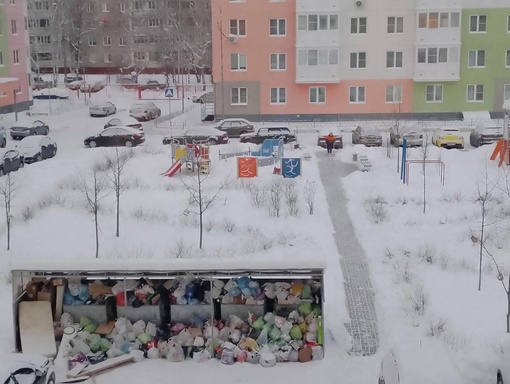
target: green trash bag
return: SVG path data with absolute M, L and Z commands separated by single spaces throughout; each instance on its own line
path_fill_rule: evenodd
M 320 307 L 316 307 L 312 310 L 314 311 L 312 311 L 316 318 L 319 318 L 317 317 L 321 316 L 321 311 Z
M 302 339 L 303 335 L 301 330 L 299 326 L 298 325 L 294 325 L 291 330 L 290 333 L 291 338 L 295 340 L 297 340 Z
M 279 330 L 276 326 L 272 328 L 268 335 L 271 340 L 277 340 L 281 337 L 281 333 L 280 328 Z
M 253 328 L 258 330 L 262 330 L 265 324 L 263 317 L 259 317 L 256 321 L 253 322 L 252 326 Z
M 304 299 L 309 299 L 311 296 L 311 289 L 310 285 L 306 284 L 305 284 L 301 293 L 301 298 Z
M 97 326 L 91 323 L 91 324 L 88 325 L 83 328 L 83 331 L 85 331 L 91 334 L 94 334 L 97 328 Z
M 111 347 L 111 343 L 105 338 L 101 338 L 100 341 L 99 346 L 99 350 L 103 352 L 107 352 Z
M 307 302 L 305 302 L 300 305 L 299 306 L 299 312 L 305 316 L 309 315 L 312 311 L 312 308 L 311 303 Z
M 80 320 L 80 327 L 83 328 L 93 323 L 92 322 L 88 317 L 81 317 Z
M 137 339 L 144 345 L 148 343 L 148 342 L 152 340 L 152 336 L 146 333 L 141 333 L 141 334 L 137 336 Z
M 97 334 L 90 334 L 87 339 L 87 344 L 89 345 L 91 352 L 95 353 L 99 351 L 100 350 L 100 346 L 101 336 Z
M 269 334 L 273 327 L 273 324 L 267 323 L 263 326 L 263 330 L 267 330 L 265 331 Z

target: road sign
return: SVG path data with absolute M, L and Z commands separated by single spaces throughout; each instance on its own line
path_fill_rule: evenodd
M 175 93 L 175 88 L 173 87 L 168 87 L 166 88 L 165 89 L 165 97 L 174 97 Z

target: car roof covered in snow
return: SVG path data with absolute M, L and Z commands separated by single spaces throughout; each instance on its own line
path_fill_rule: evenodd
M 20 148 L 25 147 L 32 147 L 40 145 L 40 143 L 42 139 L 48 137 L 46 136 L 41 136 L 35 135 L 37 136 L 28 136 L 22 139 L 17 146 L 18 147 Z

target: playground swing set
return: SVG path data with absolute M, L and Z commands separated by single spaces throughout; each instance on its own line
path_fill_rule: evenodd
M 186 143 L 185 145 L 171 144 L 172 155 L 173 163 L 166 171 L 160 174 L 163 176 L 171 177 L 175 175 L 177 171 L 180 171 L 183 165 L 186 164 L 186 169 L 190 170 L 194 173 L 196 165 L 200 173 L 205 174 L 209 174 L 210 170 L 209 145 L 200 145 L 193 143 Z

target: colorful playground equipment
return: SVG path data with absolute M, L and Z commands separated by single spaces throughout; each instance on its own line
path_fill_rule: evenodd
M 209 147 L 206 145 L 200 145 L 189 143 L 184 146 L 182 145 L 171 144 L 172 154 L 172 158 L 175 162 L 164 172 L 160 174 L 164 176 L 172 177 L 177 171 L 181 170 L 182 166 L 186 163 L 186 168 L 194 172 L 196 165 L 200 173 L 205 174 L 209 174 L 210 168 Z
M 251 156 L 257 158 L 258 166 L 264 166 L 273 165 L 279 162 L 282 157 L 284 153 L 283 140 L 279 139 L 265 139 L 258 151 L 250 151 L 252 150 L 238 152 L 224 153 L 219 152 L 219 158 L 220 160 L 229 158 L 233 157 L 246 156 L 250 157 Z
M 410 174 L 409 169 L 411 164 L 421 164 L 422 166 L 426 166 L 426 164 L 439 164 L 439 174 L 441 183 L 444 185 L 445 179 L 445 163 L 439 159 L 421 159 L 413 160 L 407 159 L 407 141 L 405 136 L 403 140 L 402 152 L 401 169 L 400 176 L 403 183 L 409 185 Z
M 509 140 L 507 139 L 499 139 L 492 154 L 490 158 L 490 160 L 495 160 L 499 157 L 498 167 L 500 167 L 505 163 L 506 165 L 510 165 L 510 161 Z

